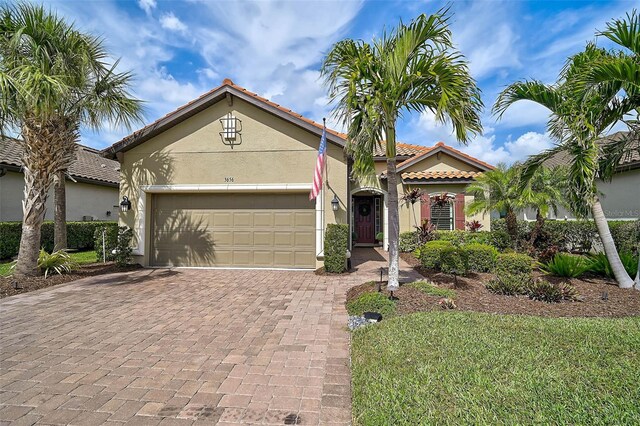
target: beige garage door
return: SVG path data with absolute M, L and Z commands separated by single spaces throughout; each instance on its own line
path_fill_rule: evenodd
M 314 203 L 308 200 L 308 194 L 275 194 L 162 194 L 153 196 L 152 264 L 156 266 L 200 266 L 274 268 L 315 268 L 315 216 Z

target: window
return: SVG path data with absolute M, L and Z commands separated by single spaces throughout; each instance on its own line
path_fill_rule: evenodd
M 374 198 L 375 212 L 375 235 L 377 236 L 381 231 L 381 199 L 378 195 Z
M 430 212 L 431 222 L 435 225 L 437 230 L 453 230 L 454 221 L 453 214 L 453 203 L 450 202 L 443 205 L 436 204 L 432 204 L 430 208 Z

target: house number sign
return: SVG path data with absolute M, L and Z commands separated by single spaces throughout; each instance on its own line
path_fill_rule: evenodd
M 225 183 L 233 183 L 234 181 L 234 177 L 225 177 L 224 179 Z

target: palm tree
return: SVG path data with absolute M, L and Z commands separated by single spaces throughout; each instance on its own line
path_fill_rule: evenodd
M 544 226 L 545 219 L 549 212 L 553 211 L 556 216 L 560 207 L 567 207 L 565 186 L 566 178 L 566 174 L 564 168 L 560 167 L 551 168 L 542 166 L 535 172 L 522 194 L 522 204 L 535 210 L 536 212 L 536 223 L 531 233 L 529 242 L 530 246 L 533 246 Z
M 474 182 L 468 185 L 466 191 L 474 196 L 474 200 L 467 206 L 466 210 L 468 214 L 472 215 L 480 213 L 487 214 L 496 211 L 500 212 L 505 215 L 506 227 L 513 244 L 515 245 L 518 240 L 517 214 L 523 210 L 522 193 L 519 189 L 520 170 L 517 165 L 508 167 L 504 164 L 498 164 L 497 168 L 485 172 L 476 178 Z
M 555 84 L 549 85 L 536 81 L 522 81 L 511 84 L 499 96 L 494 107 L 494 112 L 500 116 L 514 103 L 523 100 L 533 101 L 549 109 L 551 113 L 548 128 L 552 136 L 558 141 L 557 146 L 532 157 L 525 165 L 523 181 L 528 181 L 536 170 L 544 161 L 560 152 L 564 153 L 570 158 L 567 177 L 568 193 L 567 200 L 572 210 L 580 217 L 586 217 L 590 212 L 594 220 L 617 282 L 621 288 L 631 288 L 634 284 L 621 263 L 600 202 L 596 185 L 601 169 L 610 167 L 611 157 L 604 156 L 602 150 L 597 141 L 628 112 L 634 108 L 630 98 L 619 98 L 616 85 L 608 84 L 596 85 L 589 87 L 585 84 L 585 77 L 595 64 L 607 57 L 608 52 L 589 43 L 584 51 L 570 58 Z
M 23 165 L 25 180 L 22 235 L 15 272 L 22 275 L 37 274 L 37 259 L 39 250 L 41 226 L 44 218 L 47 195 L 56 174 L 67 169 L 74 160 L 81 126 L 97 128 L 105 122 L 128 126 L 141 118 L 141 103 L 126 92 L 131 79 L 130 73 L 116 73 L 117 62 L 109 66 L 109 58 L 100 39 L 80 32 L 72 25 L 42 7 L 24 3 L 17 6 L 0 6 L 0 121 L 3 133 L 14 131 L 20 132 L 23 149 Z
M 359 40 L 346 39 L 335 44 L 325 58 L 321 71 L 328 85 L 330 101 L 337 103 L 334 112 L 348 129 L 347 151 L 354 162 L 354 174 L 363 178 L 372 176 L 375 172 L 373 154 L 375 146 L 385 139 L 389 213 L 389 254 L 388 291 L 396 291 L 399 286 L 398 240 L 399 234 L 398 199 L 396 168 L 396 123 L 403 113 L 431 111 L 438 121 L 444 123 L 450 120 L 458 140 L 465 142 L 473 135 L 482 131 L 479 115 L 482 105 L 479 91 L 462 55 L 454 49 L 448 24 L 448 10 L 442 10 L 432 15 L 420 15 L 408 25 L 400 22 L 395 30 L 384 33 L 370 43 Z

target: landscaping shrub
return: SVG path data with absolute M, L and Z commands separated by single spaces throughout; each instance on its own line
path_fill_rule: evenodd
M 520 275 L 530 276 L 532 271 L 533 259 L 525 254 L 515 253 L 501 253 L 496 258 L 495 274 L 499 276 Z
M 68 249 L 77 250 L 89 250 L 94 249 L 94 233 L 97 228 L 108 227 L 117 228 L 117 222 L 105 222 L 93 221 L 91 222 L 67 222 L 67 231 Z M 0 260 L 17 256 L 20 242 L 22 222 L 0 222 Z M 54 225 L 52 221 L 47 221 L 42 224 L 41 239 L 41 247 L 50 253 L 54 247 Z
M 531 281 L 528 286 L 526 290 L 528 295 L 530 299 L 542 301 L 550 303 L 555 302 L 559 302 L 563 299 L 563 295 L 559 288 L 551 283 L 543 279 L 539 279 Z
M 485 231 L 481 231 L 473 232 L 461 230 L 455 230 L 451 231 L 437 231 L 435 236 L 437 241 L 438 240 L 450 241 L 454 245 L 460 246 L 461 245 L 473 243 L 490 244 L 491 242 L 491 232 Z
M 450 298 L 443 298 L 438 301 L 439 306 L 444 309 L 455 309 L 458 307 L 457 306 L 454 300 Z
M 615 221 L 609 222 L 610 230 L 618 251 L 622 252 L 638 254 L 640 250 L 640 220 L 634 221 Z
M 507 232 L 503 230 L 491 230 L 489 237 L 489 244 L 493 246 L 497 249 L 501 251 L 508 249 L 512 245 L 511 238 Z
M 440 267 L 441 252 L 444 248 L 453 247 L 450 241 L 434 240 L 436 241 L 431 241 L 425 244 L 418 249 L 417 258 L 418 256 L 423 267 L 429 269 L 439 269 Z
M 65 250 L 59 250 L 49 254 L 43 249 L 41 249 L 38 258 L 38 267 L 44 272 L 45 280 L 52 271 L 58 274 L 68 273 L 78 268 L 79 266 L 77 262 L 75 262 Z
M 432 296 L 443 297 L 453 299 L 457 296 L 455 290 L 439 287 L 436 285 L 426 281 L 417 281 L 406 285 L 415 288 L 427 294 Z
M 487 244 L 475 243 L 464 245 L 464 249 L 467 253 L 468 265 L 468 271 L 479 272 L 486 272 L 491 271 L 495 268 L 495 263 L 498 252 L 495 248 Z
M 105 246 L 104 254 L 107 261 L 114 261 L 119 266 L 124 266 L 131 263 L 132 257 L 132 250 L 131 243 L 133 236 L 133 232 L 130 228 L 122 226 L 122 227 L 107 226 L 105 227 L 97 228 L 94 233 L 94 245 L 96 254 L 98 261 L 103 261 L 103 229 L 105 232 L 104 236 Z
M 385 318 L 391 317 L 395 315 L 396 307 L 395 303 L 382 293 L 376 292 L 371 293 L 365 293 L 352 300 L 347 303 L 347 310 L 350 316 L 360 316 L 365 312 L 378 312 Z
M 325 232 L 324 251 L 324 266 L 326 272 L 335 273 L 341 273 L 346 271 L 349 228 L 347 224 L 328 224 Z
M 529 275 L 519 274 L 512 274 L 504 273 L 485 283 L 485 287 L 491 292 L 502 295 L 517 295 L 525 293 L 531 279 Z
M 451 246 L 445 247 L 440 251 L 440 268 L 443 272 L 448 274 L 465 275 L 468 270 L 468 253 L 464 247 Z
M 570 252 L 574 251 L 587 252 L 593 249 L 595 244 L 601 244 L 594 221 L 588 220 L 546 220 L 542 230 L 534 245 L 534 249 L 540 252 L 551 246 L 556 246 L 561 251 Z M 622 252 L 630 252 L 637 253 L 640 248 L 640 220 L 633 221 L 608 221 L 609 227 L 617 249 Z M 520 249 L 527 248 L 531 231 L 535 225 L 535 222 L 518 221 L 518 240 L 515 245 Z M 504 219 L 492 220 L 491 227 L 491 233 L 493 238 L 506 230 L 506 223 Z M 495 241 L 491 244 L 502 250 L 497 244 L 503 241 Z
M 563 253 L 558 253 L 550 260 L 540 264 L 540 269 L 549 274 L 555 276 L 562 277 L 575 278 L 581 275 L 590 268 L 584 258 L 580 256 Z
M 400 252 L 412 252 L 416 250 L 420 246 L 420 242 L 418 237 L 418 233 L 415 231 L 407 231 L 409 232 L 404 232 L 399 235 L 399 248 Z
M 585 262 L 587 271 L 601 276 L 605 276 L 609 278 L 614 278 L 610 263 L 605 253 L 600 252 L 595 254 L 589 254 Z M 636 276 L 638 268 L 638 260 L 637 255 L 627 252 L 619 253 L 620 258 L 623 265 L 628 274 L 633 278 Z

